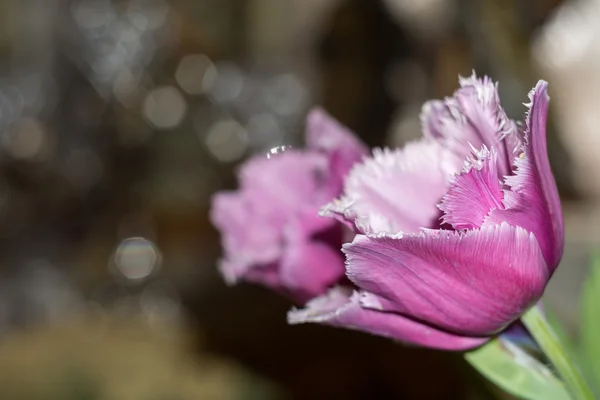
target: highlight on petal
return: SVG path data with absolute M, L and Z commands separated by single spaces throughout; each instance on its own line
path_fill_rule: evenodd
M 485 147 L 471 158 L 463 171 L 455 177 L 448 191 L 443 197 L 438 208 L 444 212 L 442 222 L 452 225 L 455 230 L 475 229 L 480 227 L 492 209 L 504 208 L 502 203 L 503 193 L 498 176 L 497 154 L 494 148 L 490 151 Z
M 478 79 L 474 73 L 470 78 L 459 77 L 460 87 L 451 98 L 447 98 L 443 101 L 435 100 L 425 103 L 422 110 L 421 119 L 424 135 L 439 141 L 462 157 L 467 157 L 470 151 L 469 145 L 480 148 L 484 145 L 497 151 L 499 158 L 499 170 L 502 175 L 508 175 L 511 171 L 515 148 L 515 139 L 517 135 L 516 124 L 508 118 L 501 106 L 496 85 L 488 76 Z
M 550 167 L 546 145 L 546 123 L 548 107 L 547 83 L 541 80 L 529 94 L 531 102 L 528 106 L 530 110 L 526 118 L 525 141 L 521 149 L 522 153 L 515 160 L 516 170 L 513 176 L 506 177 L 505 184 L 511 188 L 505 191 L 504 198 L 505 210 L 498 209 L 491 212 L 485 223 L 493 224 L 505 221 L 514 226 L 520 226 L 534 234 L 538 241 L 551 272 L 557 267 L 562 256 L 564 244 L 564 226 L 558 191 Z
M 327 294 L 310 301 L 304 309 L 289 311 L 288 316 L 288 323 L 293 324 L 315 322 L 331 326 L 363 331 L 416 345 L 446 350 L 467 350 L 481 345 L 486 342 L 489 338 L 466 337 L 449 333 L 397 314 L 381 312 L 362 308 L 360 304 L 360 294 L 348 288 L 337 287 L 330 290 Z
M 375 149 L 372 156 L 353 168 L 346 180 L 344 193 L 341 198 L 332 202 L 322 209 L 322 215 L 337 215 L 348 221 L 360 232 L 369 234 L 376 233 L 396 233 L 401 231 L 416 232 L 419 228 L 431 226 L 439 214 L 436 206 L 448 187 L 448 180 L 460 167 L 461 160 L 434 141 L 422 140 L 407 144 L 403 149 Z
M 427 230 L 418 235 L 404 235 L 400 238 L 370 238 L 358 234 L 352 244 L 345 244 L 347 277 L 360 288 L 370 293 L 363 301 L 362 306 L 384 311 L 400 313 L 457 334 L 473 336 L 493 335 L 504 328 L 523 313 L 541 297 L 549 276 L 545 261 L 534 235 L 521 228 L 503 224 L 492 226 L 484 226 L 479 230 L 462 232 L 439 230 Z

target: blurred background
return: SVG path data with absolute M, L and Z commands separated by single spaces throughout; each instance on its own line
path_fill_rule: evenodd
M 462 362 L 460 355 L 407 348 L 369 335 L 317 326 L 286 326 L 285 315 L 290 303 L 265 289 L 243 285 L 228 290 L 215 270 L 221 244 L 207 217 L 211 194 L 235 186 L 235 169 L 245 158 L 277 146 L 301 144 L 306 112 L 318 103 L 373 146 L 396 146 L 420 135 L 418 113 L 424 100 L 450 95 L 457 86 L 457 75 L 470 75 L 472 69 L 500 81 L 501 98 L 509 116 L 521 120 L 528 91 L 540 77 L 549 81 L 552 101 L 549 141 L 551 159 L 564 203 L 568 243 L 563 265 L 551 283 L 547 301 L 572 332 L 577 332 L 577 295 L 591 250 L 600 243 L 600 112 L 600 0 L 0 0 L 0 399 L 132 400 L 239 399 L 486 399 L 495 391 Z

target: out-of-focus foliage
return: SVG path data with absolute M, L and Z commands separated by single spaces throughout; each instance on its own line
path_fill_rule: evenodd
M 193 359 L 189 354 L 190 338 L 182 329 L 176 327 L 164 328 L 159 331 L 153 330 L 141 319 L 131 319 L 116 315 L 98 315 L 92 320 L 76 318 L 61 325 L 42 329 L 34 329 L 8 335 L 0 348 L 0 398 L 15 400 L 61 399 L 66 400 L 155 400 L 216 399 L 231 400 L 262 399 L 266 400 L 283 398 L 272 384 L 254 376 L 233 362 L 202 353 Z
M 569 400 L 570 397 L 562 382 L 542 363 L 511 342 L 500 339 L 495 339 L 480 348 L 465 355 L 466 359 L 483 375 L 492 382 L 507 392 L 521 399 L 534 400 Z
M 596 395 L 600 397 L 600 254 L 596 253 L 591 264 L 590 270 L 582 292 L 581 301 L 582 314 L 581 315 L 581 358 L 586 369 L 588 380 L 594 387 Z
M 467 353 L 465 357 L 480 373 L 507 392 L 519 398 L 532 400 L 555 399 L 571 399 L 560 379 L 539 359 L 507 340 L 496 339 L 477 350 Z M 580 331 L 579 337 L 573 338 L 553 311 L 546 304 L 544 311 L 557 339 L 568 353 L 572 360 L 580 365 L 583 373 L 596 395 L 600 395 L 600 254 L 596 251 L 590 263 L 589 271 L 583 286 L 580 301 L 581 306 Z

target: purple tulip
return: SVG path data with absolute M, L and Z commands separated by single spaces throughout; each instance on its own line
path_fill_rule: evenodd
M 352 242 L 342 246 L 346 257 L 346 273 L 353 286 L 341 285 L 308 303 L 304 309 L 291 311 L 288 317 L 290 323 L 314 322 L 365 331 L 422 346 L 453 350 L 469 349 L 480 345 L 506 328 L 539 300 L 562 255 L 564 238 L 563 220 L 557 190 L 548 162 L 545 127 L 548 109 L 547 83 L 541 80 L 530 93 L 530 102 L 524 130 L 508 119 L 499 102 L 496 84 L 487 78 L 479 79 L 474 76 L 460 79 L 460 87 L 452 98 L 425 103 L 422 115 L 424 138 L 397 150 L 375 150 L 372 157 L 353 168 L 345 182 L 344 194 L 322 209 L 322 214 L 332 216 L 353 228 L 357 234 Z
M 241 280 L 262 284 L 286 295 L 301 304 L 314 297 L 323 294 L 344 276 L 344 263 L 341 248 L 345 233 L 352 233 L 335 220 L 319 216 L 319 208 L 341 194 L 343 182 L 351 167 L 368 154 L 367 148 L 352 134 L 320 109 L 315 109 L 308 115 L 306 136 L 307 150 L 288 150 L 280 154 L 253 157 L 242 166 L 239 176 L 240 186 L 238 191 L 219 193 L 214 196 L 211 211 L 211 221 L 221 232 L 225 254 L 220 263 L 220 269 L 226 281 L 232 285 Z

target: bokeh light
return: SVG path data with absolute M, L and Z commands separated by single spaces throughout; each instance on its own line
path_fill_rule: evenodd
M 143 104 L 143 112 L 147 120 L 157 128 L 162 129 L 169 129 L 178 126 L 182 121 L 187 110 L 187 103 L 179 91 L 174 86 L 166 86 L 153 89 L 146 97 Z
M 247 148 L 247 134 L 245 129 L 234 119 L 216 121 L 205 136 L 205 143 L 208 149 L 215 158 L 222 162 L 230 162 L 235 161 L 242 157 Z
M 149 240 L 139 237 L 125 239 L 121 242 L 115 252 L 113 261 L 118 272 L 131 281 L 139 281 L 148 277 L 159 269 L 162 261 L 160 253 L 156 246 Z
M 202 54 L 189 54 L 182 58 L 176 70 L 175 77 L 181 88 L 190 95 L 198 95 L 207 92 L 214 84 L 217 79 L 218 74 L 215 66 L 207 56 Z

